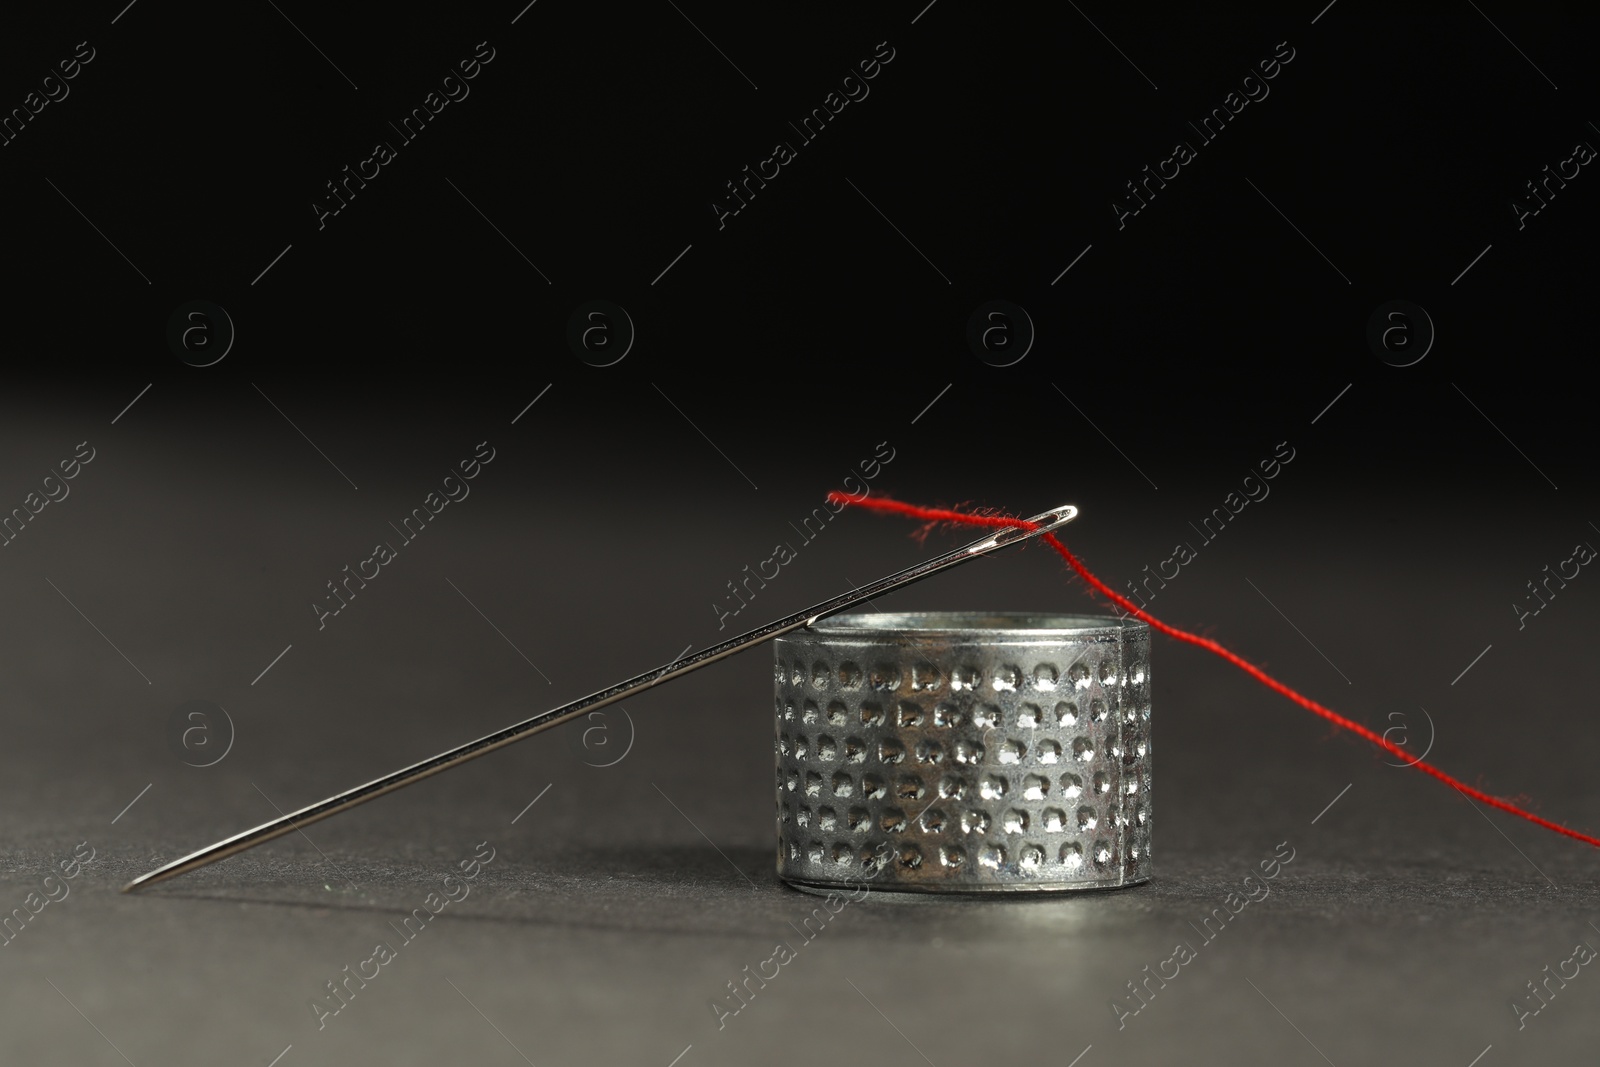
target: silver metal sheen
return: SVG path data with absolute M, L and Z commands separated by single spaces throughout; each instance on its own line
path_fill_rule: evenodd
M 825 888 L 870 877 L 874 888 L 931 892 L 1057 891 L 1116 887 L 1147 881 L 1151 875 L 1151 693 L 1149 628 L 1142 622 L 1105 617 L 1011 613 L 862 614 L 842 614 L 780 636 L 775 642 L 776 790 L 779 876 L 802 888 Z

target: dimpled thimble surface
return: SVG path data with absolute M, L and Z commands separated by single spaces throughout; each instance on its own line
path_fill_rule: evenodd
M 822 887 L 870 880 L 874 888 L 939 892 L 1054 891 L 1118 887 L 1150 878 L 1151 792 L 1150 629 L 1132 619 L 1017 613 L 842 614 L 777 638 L 775 676 L 778 874 L 798 887 Z

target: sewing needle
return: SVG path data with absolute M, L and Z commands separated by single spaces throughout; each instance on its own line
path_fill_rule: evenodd
M 227 838 L 138 877 L 121 889 L 126 893 L 184 874 L 304 827 L 625 698 L 640 691 L 708 665 L 953 566 L 1062 527 L 1076 517 L 1079 509 L 1067 504 L 1027 519 L 1032 528 L 1006 527 L 982 539 L 830 599 L 801 612 L 767 624 L 567 704 L 542 712 L 535 716 Z

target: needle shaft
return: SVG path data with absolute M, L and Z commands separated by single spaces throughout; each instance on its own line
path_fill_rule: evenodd
M 573 718 L 728 657 L 833 614 L 956 565 L 1063 526 L 1077 516 L 1079 510 L 1069 504 L 1029 519 L 1032 528 L 1007 528 L 985 538 L 854 589 L 798 613 L 767 624 L 564 705 L 541 712 L 535 716 L 224 839 L 138 877 L 122 888 L 124 892 L 140 889 L 196 869 L 269 841 L 558 725 Z

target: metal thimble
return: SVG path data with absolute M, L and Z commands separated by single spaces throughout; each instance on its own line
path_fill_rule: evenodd
M 1133 619 L 1017 613 L 862 614 L 838 615 L 777 638 L 775 680 L 778 874 L 793 885 L 818 889 L 870 879 L 874 888 L 931 892 L 1059 891 L 1123 886 L 1149 880 L 1151 822 L 1150 655 L 1148 626 Z

